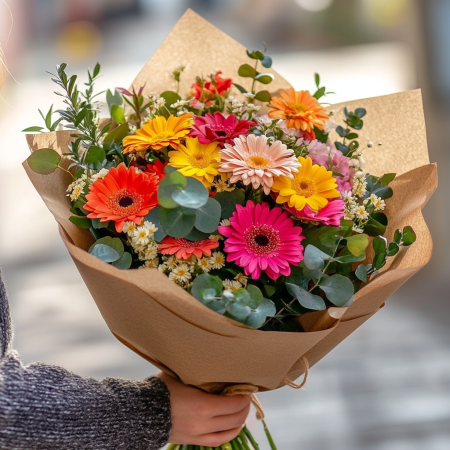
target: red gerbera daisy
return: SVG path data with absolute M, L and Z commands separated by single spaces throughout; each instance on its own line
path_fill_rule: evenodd
M 149 174 L 153 174 L 157 176 L 160 182 L 166 175 L 164 171 L 164 169 L 168 163 L 168 162 L 163 163 L 158 159 L 156 159 L 153 164 L 147 164 L 147 168 L 145 172 L 145 173 Z
M 194 97 L 198 100 L 200 100 L 203 94 L 203 101 L 208 100 L 204 103 L 208 104 L 210 98 L 215 96 L 216 92 L 221 96 L 225 94 L 231 87 L 232 83 L 232 78 L 225 79 L 221 77 L 221 71 L 218 71 L 215 75 L 214 79 L 215 83 L 215 87 L 210 78 L 205 82 L 203 88 L 203 92 L 201 87 L 199 83 L 195 83 L 192 85 L 193 93 Z
M 158 177 L 152 174 L 136 173 L 134 167 L 127 168 L 122 164 L 117 169 L 113 167 L 103 179 L 99 179 L 92 184 L 86 197 L 88 201 L 84 206 L 85 209 L 92 212 L 86 217 L 93 219 L 100 219 L 101 222 L 114 221 L 117 232 L 122 231 L 126 221 L 133 221 L 139 225 L 143 217 L 158 204 L 157 199 Z
M 162 244 L 159 245 L 158 252 L 164 255 L 174 255 L 179 259 L 188 259 L 192 254 L 200 259 L 203 255 L 207 256 L 211 256 L 211 249 L 217 248 L 219 244 L 217 241 L 210 239 L 206 239 L 198 241 L 192 241 L 182 238 L 175 238 L 167 236 L 163 239 Z
M 203 144 L 207 144 L 213 141 L 217 141 L 223 148 L 224 143 L 233 144 L 233 139 L 242 135 L 247 135 L 250 127 L 257 124 L 255 122 L 244 120 L 238 120 L 235 115 L 231 114 L 226 117 L 218 111 L 213 114 L 209 113 L 204 116 L 194 116 L 194 121 L 195 123 L 191 130 L 190 135 L 192 137 L 197 137 L 199 142 Z

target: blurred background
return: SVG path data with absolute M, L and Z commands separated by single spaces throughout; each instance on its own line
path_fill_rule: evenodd
M 313 72 L 319 72 L 327 89 L 338 93 L 328 98 L 331 103 L 422 88 L 431 162 L 439 162 L 440 187 L 423 211 L 436 243 L 432 262 L 393 296 L 385 308 L 313 368 L 305 391 L 293 391 L 288 388 L 260 395 L 278 449 L 295 448 L 311 450 L 448 450 L 450 446 L 450 284 L 447 257 L 450 250 L 446 230 L 450 218 L 448 200 L 450 159 L 446 143 L 450 140 L 450 0 L 63 0 L 7 0 L 15 21 L 11 32 L 11 16 L 5 4 L 0 0 L 0 40 L 5 49 L 11 75 L 0 100 L 0 260 L 8 285 L 16 331 L 15 345 L 26 363 L 38 360 L 61 365 L 84 376 L 142 378 L 157 370 L 121 345 L 109 332 L 58 235 L 56 224 L 20 166 L 29 153 L 21 129 L 33 125 L 43 125 L 36 108 L 47 111 L 51 104 L 59 105 L 49 74 L 57 63 L 68 62 L 70 72 L 85 75 L 85 68 L 101 60 L 103 76 L 97 88 L 127 87 L 188 6 L 250 49 L 260 48 L 264 40 L 274 61 L 274 67 L 298 89 L 313 89 Z M 267 450 L 259 425 L 252 416 L 248 422 Z

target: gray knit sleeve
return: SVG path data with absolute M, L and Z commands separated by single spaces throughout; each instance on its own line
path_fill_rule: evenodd
M 60 367 L 38 363 L 26 367 L 22 365 L 16 352 L 11 349 L 11 325 L 6 294 L 0 275 L 0 449 L 5 450 L 108 450 L 112 449 L 137 450 L 151 450 L 160 448 L 167 443 L 171 427 L 170 402 L 168 389 L 161 379 L 153 377 L 143 381 L 136 381 L 108 378 L 101 381 L 78 376 Z

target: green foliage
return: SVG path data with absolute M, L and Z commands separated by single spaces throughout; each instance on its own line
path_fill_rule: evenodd
M 416 240 L 416 235 L 411 226 L 405 226 L 403 230 L 402 237 L 402 242 L 403 246 L 408 246 L 413 244 Z
M 221 207 L 221 217 L 224 219 L 229 219 L 236 210 L 236 205 L 244 205 L 245 199 L 245 193 L 238 189 L 234 189 L 234 190 L 230 192 L 226 192 L 228 191 L 217 193 L 214 197 L 215 200 L 220 203 Z
M 92 223 L 91 220 L 85 217 L 71 216 L 69 219 L 72 223 L 81 228 L 85 228 L 88 229 L 92 227 Z
M 320 296 L 312 294 L 303 288 L 299 286 L 293 284 L 287 283 L 286 286 L 287 290 L 293 297 L 297 299 L 301 306 L 308 309 L 313 310 L 326 310 L 326 304 L 324 300 Z
M 255 94 L 254 100 L 255 99 L 262 102 L 267 102 L 267 103 L 271 101 L 271 94 L 266 90 L 262 90 Z
M 112 119 L 118 124 L 124 124 L 126 121 L 124 109 L 120 106 L 113 104 L 110 111 Z
M 49 149 L 41 149 L 32 153 L 27 159 L 28 165 L 33 171 L 42 175 L 47 175 L 55 171 L 56 168 L 60 167 L 59 164 L 61 160 L 61 156 L 55 150 Z
M 320 250 L 316 247 L 312 245 L 308 245 L 305 249 L 304 256 L 304 263 L 307 268 L 313 270 L 319 270 L 323 269 L 324 265 L 324 261 L 329 260 L 331 256 Z
M 357 268 L 355 272 L 356 277 L 360 280 L 364 282 L 367 282 L 368 280 L 368 270 L 366 266 L 362 264 L 360 264 Z
M 112 265 L 119 269 L 121 269 L 125 270 L 130 268 L 132 263 L 132 256 L 129 252 L 124 252 L 122 256 L 117 260 L 112 263 Z
M 120 238 L 114 238 L 107 236 L 97 240 L 90 248 L 89 251 L 90 254 L 96 257 L 104 262 L 109 263 L 117 262 L 118 266 L 123 265 L 123 260 L 119 264 L 119 260 L 121 260 L 124 254 L 124 247 Z
M 184 237 L 193 229 L 196 219 L 195 215 L 190 214 L 186 214 L 182 207 L 178 207 L 169 209 L 164 208 L 160 208 L 159 213 L 159 218 L 162 228 L 166 234 L 175 238 L 180 238 Z
M 57 131 L 56 130 L 59 123 L 64 119 L 60 118 L 59 117 L 56 121 L 52 122 L 53 108 L 53 104 L 45 116 L 39 108 L 38 110 L 39 112 L 44 121 L 46 127 L 49 132 Z M 45 128 L 37 126 L 31 126 L 21 131 L 24 132 L 42 132 Z
M 159 95 L 163 98 L 165 99 L 165 107 L 160 110 L 161 114 L 165 116 L 167 118 L 172 114 L 176 114 L 177 109 L 170 106 L 174 104 L 178 101 L 182 99 L 181 98 L 176 92 L 170 91 L 165 91 Z
M 315 73 L 314 76 L 314 80 L 317 88 L 313 96 L 314 97 L 318 100 L 323 97 L 330 94 L 334 94 L 334 92 L 326 92 L 326 90 L 325 86 L 320 86 L 320 75 L 317 73 Z
M 145 217 L 145 221 L 148 221 L 152 223 L 157 227 L 157 231 L 154 234 L 154 239 L 159 242 L 167 235 L 164 231 L 159 218 L 159 212 L 161 208 L 160 206 L 156 206 L 156 207 L 149 211 L 149 212 Z
M 273 317 L 277 311 L 272 301 L 264 298 L 259 288 L 253 285 L 248 285 L 246 289 L 241 289 L 235 292 L 228 290 L 223 291 L 221 278 L 206 274 L 201 274 L 195 278 L 192 287 L 191 294 L 206 306 L 215 311 L 226 316 L 257 329 L 263 326 L 266 321 L 267 317 Z
M 320 289 L 324 292 L 328 300 L 336 306 L 342 306 L 346 304 L 354 294 L 354 287 L 352 282 L 346 277 L 339 274 L 336 274 L 329 277 L 322 278 L 319 285 Z
M 367 247 L 369 243 L 369 237 L 364 234 L 357 234 L 347 238 L 347 247 L 350 252 L 355 256 L 359 256 L 364 255 L 365 257 L 365 252 Z
M 106 155 L 105 151 L 101 147 L 93 145 L 89 147 L 85 156 L 84 161 L 87 166 L 92 169 L 99 170 L 103 167 L 103 162 L 107 163 L 106 162 Z
M 106 99 L 109 111 L 111 112 L 113 106 L 122 106 L 123 102 L 122 96 L 121 95 L 115 88 L 114 93 L 114 94 L 108 89 L 106 93 Z
M 104 142 L 110 145 L 114 144 L 118 144 L 122 143 L 123 139 L 128 135 L 129 131 L 129 127 L 128 123 L 125 123 L 120 125 L 107 134 L 104 139 Z
M 195 226 L 198 230 L 204 233 L 213 233 L 217 228 L 221 215 L 221 206 L 219 202 L 212 198 L 208 198 L 206 204 L 199 208 L 196 213 Z

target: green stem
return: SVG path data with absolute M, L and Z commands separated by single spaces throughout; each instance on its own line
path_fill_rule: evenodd
M 259 446 L 255 440 L 249 429 L 245 426 L 243 427 L 243 431 L 247 438 L 248 438 L 254 449 L 255 450 L 259 450 Z
M 253 82 L 251 88 L 251 92 L 252 94 L 256 93 L 254 91 L 254 87 L 256 80 L 257 79 L 253 78 Z M 256 72 L 257 65 L 259 60 L 257 59 L 255 63 L 255 67 L 254 68 Z
M 263 426 L 264 426 L 264 430 L 270 445 L 271 449 L 272 450 L 277 450 L 277 448 L 275 444 L 268 428 L 264 420 L 262 420 Z
M 247 442 L 246 436 L 245 435 L 243 431 L 242 429 L 237 438 L 238 440 L 240 437 L 240 440 L 244 449 L 245 450 L 250 450 L 250 448 Z
M 59 168 L 64 171 L 68 173 L 70 176 L 71 174 L 72 179 L 75 179 L 74 175 L 68 170 L 64 168 L 59 165 L 56 167 Z
M 177 444 L 169 444 L 168 448 L 166 449 L 169 450 L 178 450 L 179 445 Z

